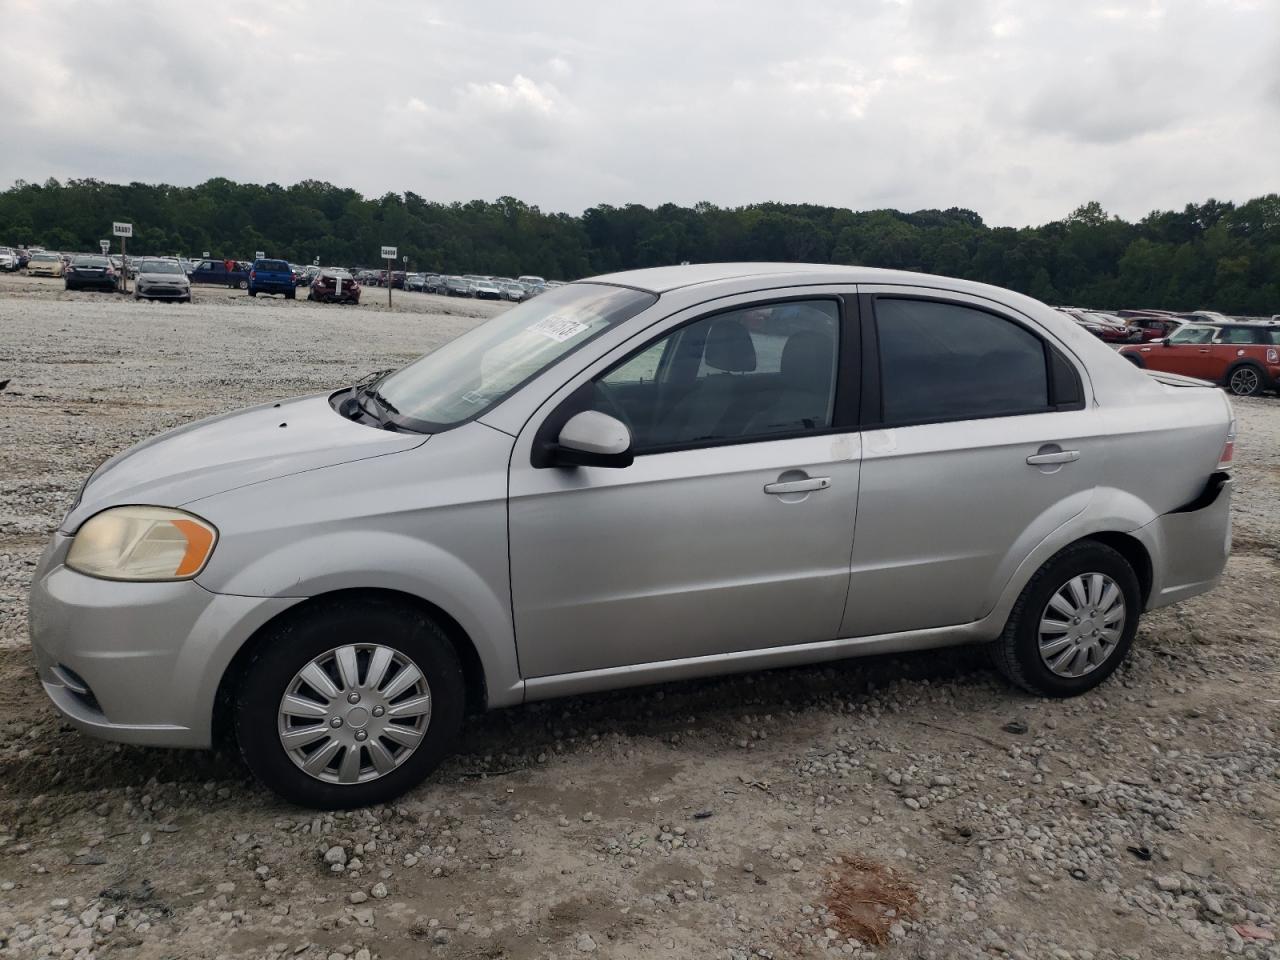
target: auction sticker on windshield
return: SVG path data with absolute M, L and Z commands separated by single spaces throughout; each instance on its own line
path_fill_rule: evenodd
M 530 332 L 539 334 L 560 343 L 564 342 L 587 330 L 590 325 L 570 317 L 549 316 L 538 321 L 526 328 Z

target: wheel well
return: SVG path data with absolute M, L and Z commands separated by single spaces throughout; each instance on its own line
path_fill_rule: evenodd
M 1120 354 L 1135 366 L 1139 368 L 1144 368 L 1145 365 L 1140 357 L 1134 354 L 1127 354 Z
M 1138 578 L 1144 610 L 1149 599 L 1153 578 L 1153 572 L 1151 560 L 1145 546 L 1137 539 L 1127 534 L 1119 532 L 1104 532 L 1093 534 L 1087 538 L 1101 543 L 1115 550 L 1123 556 L 1133 569 Z
M 396 590 L 370 588 L 335 591 L 309 598 L 285 610 L 261 626 L 238 650 L 222 676 L 214 702 L 212 725 L 214 744 L 229 744 L 232 740 L 231 706 L 234 693 L 258 646 L 272 630 L 314 608 L 339 601 L 349 602 L 363 597 L 391 600 L 432 618 L 448 636 L 458 655 L 464 676 L 467 711 L 482 712 L 487 705 L 487 691 L 482 663 L 471 639 L 454 618 L 437 606 L 419 597 Z

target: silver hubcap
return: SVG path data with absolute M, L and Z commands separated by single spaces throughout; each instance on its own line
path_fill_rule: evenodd
M 1232 374 L 1230 383 L 1233 393 L 1244 395 L 1251 394 L 1257 390 L 1259 383 L 1259 377 L 1255 370 L 1248 368 L 1241 368 Z
M 375 644 L 354 644 L 334 648 L 313 659 L 297 673 L 287 687 L 278 711 L 279 740 L 294 763 L 310 776 L 330 783 L 351 784 L 380 779 L 407 760 L 423 740 L 431 715 L 431 693 L 425 676 L 407 656 L 391 648 Z
M 1113 654 L 1119 642 L 1125 625 L 1126 609 L 1123 592 L 1111 578 L 1099 573 L 1088 573 L 1073 577 L 1052 596 L 1041 615 L 1039 630 L 1039 652 L 1044 663 L 1056 675 L 1073 678 L 1083 676 L 1098 668 Z

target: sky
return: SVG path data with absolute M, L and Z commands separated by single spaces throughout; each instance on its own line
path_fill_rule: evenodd
M 513 0 L 324 2 L 320 0 L 0 0 L 0 187 L 52 177 L 193 184 L 215 177 L 286 184 L 317 178 L 373 196 L 408 190 L 441 202 L 514 196 L 544 209 L 574 213 L 598 204 L 806 202 L 859 209 L 971 208 L 992 224 L 1024 226 L 1059 219 L 1091 199 L 1127 219 L 1208 199 L 1241 201 L 1280 189 L 1280 0 L 645 0 Z

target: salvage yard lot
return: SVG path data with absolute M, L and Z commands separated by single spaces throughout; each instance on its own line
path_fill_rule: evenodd
M 95 464 L 128 445 L 190 419 L 327 388 L 406 361 L 507 307 L 396 291 L 393 309 L 373 290 L 359 308 L 249 298 L 239 291 L 196 287 L 194 304 L 138 304 L 113 295 L 63 294 L 60 283 L 0 276 L 0 435 L 0 949 L 15 956 L 182 957 L 696 957 L 1075 958 L 1280 957 L 1280 707 L 1280 398 L 1237 401 L 1235 553 L 1218 591 L 1144 619 L 1130 663 L 1092 695 L 1055 703 L 1014 692 L 987 670 L 979 651 L 956 650 L 762 673 L 542 703 L 470 719 L 459 756 L 393 806 L 320 815 L 287 806 L 252 783 L 236 756 L 134 748 L 86 740 L 55 717 L 28 665 L 25 594 L 39 550 Z M 863 924 L 852 913 L 861 899 L 896 903 L 902 913 Z M 884 935 L 882 947 L 847 939 Z

